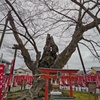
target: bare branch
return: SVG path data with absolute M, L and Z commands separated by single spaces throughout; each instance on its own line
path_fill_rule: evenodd
M 38 50 L 36 44 L 34 40 L 29 33 L 27 28 L 23 22 L 21 18 L 16 11 L 12 5 L 8 0 L 5 0 L 6 2 L 12 9 L 18 18 L 25 29 L 27 34 L 28 34 L 32 41 L 33 41 L 35 50 L 38 55 L 39 50 L 38 52 Z
M 99 56 L 96 49 L 95 49 L 95 46 L 93 45 L 93 43 L 96 44 L 97 46 L 100 47 L 100 45 L 98 45 L 98 43 L 92 40 L 87 40 L 87 39 L 83 38 L 83 40 L 84 40 L 90 43 L 93 49 L 93 50 L 96 53 L 96 58 L 98 58 Z M 95 54 L 92 53 L 94 56 Z M 88 47 L 89 48 L 89 47 Z M 90 50 L 90 49 L 89 50 Z M 91 51 L 92 52 L 92 51 Z
M 84 10 L 94 19 L 95 19 L 95 15 L 89 11 L 90 10 L 85 8 L 87 7 L 84 7 L 84 5 L 80 3 L 76 0 L 70 0 L 73 2 L 83 9 Z
M 77 23 L 76 20 L 68 16 L 66 16 L 66 14 L 61 13 L 61 12 L 54 9 L 53 10 L 53 6 L 52 8 L 50 7 L 49 6 L 46 2 L 45 0 L 44 1 L 45 5 L 49 8 L 50 11 L 53 11 L 67 18 L 71 20 L 75 23 Z
M 98 31 L 99 35 L 100 33 L 100 29 L 98 25 L 96 27 Z
M 85 43 L 79 42 L 79 43 L 84 45 L 85 46 L 86 46 L 93 56 L 99 60 L 99 58 L 98 57 L 100 56 L 97 56 L 92 52 L 94 51 L 90 49 L 89 46 L 88 47 Z
M 10 24 L 12 28 L 12 30 L 17 42 L 18 42 L 19 45 L 23 56 L 26 64 L 29 68 L 30 69 L 32 70 L 32 64 L 28 62 L 32 61 L 31 60 L 29 53 L 25 47 L 24 46 L 22 41 L 18 35 L 17 30 L 14 23 L 13 18 L 10 11 L 8 13 L 8 19 L 10 22 Z

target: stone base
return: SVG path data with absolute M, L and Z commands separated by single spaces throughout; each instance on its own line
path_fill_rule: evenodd
M 59 91 L 55 91 L 57 92 L 54 91 L 51 91 L 50 94 L 51 95 L 56 95 L 54 96 L 59 95 L 63 94 Z

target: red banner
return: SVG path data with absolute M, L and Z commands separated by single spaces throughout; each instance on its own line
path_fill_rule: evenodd
M 14 76 L 13 86 L 21 85 L 20 86 L 22 85 L 22 81 L 25 80 L 26 82 L 26 84 L 32 85 L 33 76 L 27 75 L 22 75 L 18 76 Z
M 97 73 L 97 74 L 94 75 L 77 75 L 77 76 L 72 76 L 73 79 L 71 79 L 71 83 L 72 83 L 72 85 L 76 86 L 87 87 L 88 86 L 88 82 L 96 82 L 96 88 L 100 88 L 100 74 Z M 69 83 L 70 83 L 69 77 L 70 78 L 70 76 L 67 76 L 67 77 L 62 76 L 60 80 L 60 84 L 61 86 L 69 86 Z M 63 78 L 64 77 L 64 78 Z
M 0 64 L 0 100 L 2 99 L 2 89 L 4 76 L 4 64 Z
M 33 76 L 31 75 L 21 75 L 19 76 L 14 76 L 13 78 L 13 82 L 11 83 L 13 87 L 15 87 L 19 85 L 20 87 L 22 85 L 22 81 L 25 80 L 26 82 L 26 84 L 32 85 Z M 7 76 L 5 76 L 5 88 L 9 87 L 7 86 L 8 84 L 6 83 L 10 83 L 7 81 L 9 81 L 9 77 Z

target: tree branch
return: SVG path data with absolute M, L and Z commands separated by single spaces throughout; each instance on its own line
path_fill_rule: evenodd
M 25 28 L 26 32 L 33 42 L 34 44 L 34 48 L 37 54 L 38 54 L 39 51 L 38 50 L 36 44 L 34 40 L 29 33 L 27 28 L 23 22 L 21 18 L 16 11 L 12 5 L 8 0 L 5 0 L 6 2 L 12 9 L 16 15 L 23 26 Z
M 13 18 L 10 11 L 8 13 L 8 20 L 10 21 L 10 25 L 11 25 L 14 36 L 20 47 L 22 55 L 23 55 L 25 62 L 28 67 L 28 68 L 32 70 L 33 65 L 32 67 L 32 63 L 28 63 L 31 62 L 31 59 L 28 51 L 24 46 L 22 41 L 18 35 L 17 30 L 14 23 Z
M 88 8 L 87 10 L 86 7 L 82 6 L 84 5 L 78 2 L 76 1 L 78 0 L 70 0 L 73 2 L 83 9 L 84 10 L 94 19 L 95 19 L 95 15 L 90 12 Z

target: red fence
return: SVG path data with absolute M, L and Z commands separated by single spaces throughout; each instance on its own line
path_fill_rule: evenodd
M 79 75 L 75 76 L 72 76 L 73 79 L 71 81 L 71 84 L 75 86 L 78 86 L 87 87 L 89 81 L 90 82 L 96 82 L 96 87 L 99 88 L 100 88 L 100 74 L 96 74 L 94 75 L 85 75 L 79 76 L 81 75 L 77 76 Z M 64 78 L 64 76 L 61 76 L 60 81 L 60 85 L 63 86 L 69 86 L 70 84 L 70 79 L 68 78 Z M 73 78 L 73 77 L 74 77 L 75 78 Z
M 96 82 L 96 87 L 99 88 L 100 88 L 100 74 L 97 74 L 93 75 L 85 75 L 79 76 L 81 75 L 77 76 L 79 75 L 75 76 L 71 76 L 74 77 L 71 81 L 71 84 L 75 86 L 82 86 L 82 87 L 86 86 L 87 87 L 88 82 Z M 27 75 L 21 75 L 19 76 L 14 76 L 12 82 L 10 83 L 12 86 L 16 86 L 20 85 L 21 86 L 22 85 L 22 81 L 25 80 L 26 84 L 32 85 L 33 76 Z M 60 81 L 60 85 L 63 86 L 69 86 L 70 84 L 70 80 L 68 75 L 68 78 L 64 78 L 64 76 L 61 76 Z M 5 85 L 6 88 L 7 85 L 9 76 L 8 78 L 8 76 L 4 76 L 4 80 L 3 85 Z
M 29 75 L 21 75 L 19 76 L 14 76 L 11 83 L 9 84 L 12 86 L 18 86 L 19 84 L 21 87 L 23 82 L 21 81 L 25 80 L 25 84 L 33 85 L 32 84 L 33 76 Z M 4 79 L 4 87 L 7 87 L 8 79 L 9 81 L 9 76 L 5 76 Z

